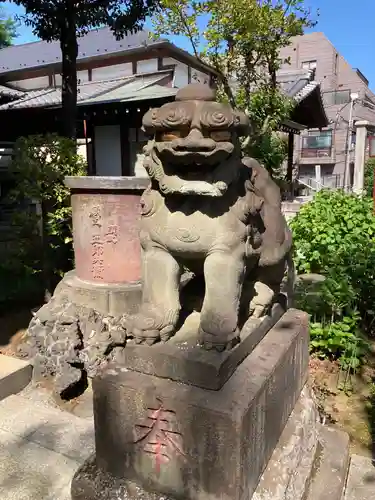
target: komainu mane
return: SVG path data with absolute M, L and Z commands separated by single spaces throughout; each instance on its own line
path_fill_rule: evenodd
M 250 316 L 259 318 L 267 313 L 279 292 L 292 242 L 291 236 L 282 213 L 279 189 L 264 168 L 254 159 L 242 158 L 239 139 L 248 133 L 248 120 L 245 114 L 215 101 L 215 92 L 206 85 L 192 84 L 178 91 L 176 101 L 148 111 L 144 117 L 143 126 L 150 139 L 146 149 L 145 167 L 151 179 L 151 186 L 143 194 L 140 237 L 143 251 L 143 298 L 139 314 L 133 319 L 130 329 L 137 342 L 151 345 L 159 340 L 166 341 L 175 334 L 181 308 L 179 288 L 182 271 L 187 269 L 204 278 L 204 295 L 200 315 L 198 342 L 208 349 L 214 348 L 220 350 L 233 346 L 239 339 L 241 310 L 246 319 Z

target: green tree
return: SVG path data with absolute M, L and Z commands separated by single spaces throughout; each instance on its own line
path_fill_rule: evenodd
M 11 18 L 6 16 L 5 12 L 0 10 L 0 49 L 7 47 L 11 45 L 13 40 L 17 35 L 17 27 L 15 21 Z
M 334 317 L 341 317 L 355 309 L 359 311 L 363 323 L 367 332 L 373 334 L 375 330 L 375 313 L 373 305 L 375 300 L 375 283 L 374 279 L 375 259 L 375 217 L 373 213 L 373 203 L 371 198 L 347 194 L 342 191 L 321 190 L 315 197 L 313 201 L 303 206 L 298 214 L 291 222 L 295 252 L 294 259 L 297 271 L 301 274 L 306 273 L 316 273 L 325 275 L 329 281 L 331 299 L 321 296 L 322 302 L 321 307 L 330 308 Z
M 365 168 L 364 182 L 364 186 L 365 194 L 370 197 L 372 198 L 373 196 L 374 181 L 375 163 L 375 158 L 369 158 L 366 163 Z
M 108 25 L 113 31 L 115 36 L 120 38 L 129 32 L 138 30 L 152 10 L 157 0 L 11 0 L 16 4 L 25 8 L 25 15 L 21 17 L 25 23 L 32 28 L 35 35 L 46 41 L 59 40 L 62 54 L 62 111 L 63 133 L 66 137 L 75 138 L 76 134 L 77 85 L 77 77 L 76 64 L 78 52 L 78 38 L 86 33 L 90 29 Z
M 22 209 L 16 211 L 12 222 L 17 235 L 19 244 L 9 260 L 14 268 L 21 266 L 23 275 L 27 274 L 37 276 L 44 286 L 46 299 L 48 298 L 61 275 L 72 268 L 73 253 L 72 246 L 72 229 L 70 195 L 70 190 L 65 186 L 64 181 L 65 176 L 81 176 L 86 174 L 87 164 L 77 152 L 76 144 L 73 140 L 53 135 L 20 137 L 15 144 L 13 157 L 10 167 L 10 172 L 15 185 L 9 196 L 9 201 Z M 30 205 L 30 201 L 40 207 L 40 212 L 35 210 L 34 205 Z M 10 262 L 4 262 L 9 267 Z
M 368 344 L 364 337 L 373 336 L 375 332 L 375 313 L 374 309 L 375 293 L 374 271 L 375 267 L 375 219 L 372 199 L 365 196 L 358 196 L 339 191 L 323 190 L 316 194 L 313 201 L 304 205 L 291 223 L 295 251 L 294 260 L 298 274 L 318 273 L 326 277 L 323 282 L 315 284 L 315 289 L 309 285 L 297 287 L 297 306 L 311 314 L 311 350 L 319 356 L 339 359 L 342 366 L 347 373 L 354 372 L 365 359 L 368 352 Z
M 277 85 L 276 74 L 284 61 L 279 57 L 280 49 L 290 44 L 291 37 L 302 34 L 304 29 L 314 25 L 309 12 L 302 0 L 162 0 L 153 19 L 154 36 L 179 35 L 187 38 L 196 57 L 212 66 L 217 73 L 219 95 L 233 106 L 246 110 L 252 122 L 251 135 L 245 143 L 245 149 L 263 162 L 272 171 L 276 160 L 272 157 L 272 147 L 276 145 L 277 155 L 282 151 L 286 152 L 284 141 L 273 134 L 279 127 L 283 119 L 289 116 L 294 104 L 284 96 Z

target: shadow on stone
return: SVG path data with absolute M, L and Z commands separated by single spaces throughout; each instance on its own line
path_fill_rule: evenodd
M 80 463 L 87 459 L 94 449 L 93 427 L 92 422 L 77 418 L 55 409 L 39 405 L 35 405 L 30 401 L 17 396 L 13 396 L 3 401 L 0 406 L 0 464 L 0 488 L 2 500 L 24 499 L 31 500 L 60 500 L 69 498 L 71 478 Z

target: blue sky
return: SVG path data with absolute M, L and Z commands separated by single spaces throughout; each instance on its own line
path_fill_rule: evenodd
M 306 0 L 306 5 L 311 7 L 315 11 L 319 8 L 320 14 L 315 31 L 323 31 L 330 40 L 351 65 L 360 69 L 369 80 L 371 88 L 375 91 L 375 0 L 358 0 L 354 2 L 350 0 Z M 23 43 L 36 40 L 30 29 L 20 25 L 19 36 L 14 43 Z M 4 8 L 8 15 L 21 14 L 21 9 L 10 2 L 4 2 Z M 177 44 L 183 48 L 189 47 L 178 39 Z

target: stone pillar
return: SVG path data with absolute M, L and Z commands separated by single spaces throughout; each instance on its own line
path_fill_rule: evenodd
M 54 389 L 61 397 L 70 399 L 86 388 L 86 377 L 93 377 L 115 348 L 126 345 L 127 320 L 138 311 L 141 300 L 141 262 L 138 220 L 140 216 L 140 197 L 150 180 L 125 177 L 67 177 L 65 183 L 71 190 L 73 229 L 73 239 L 76 269 L 68 272 L 57 286 L 51 300 L 36 312 L 29 326 L 27 339 L 22 348 L 24 354 L 34 359 L 33 377 L 37 381 L 49 376 L 54 377 Z
M 140 246 L 138 234 L 138 222 L 140 215 L 140 196 L 149 183 L 149 179 L 140 179 L 132 177 L 67 177 L 65 183 L 71 190 L 72 218 L 76 276 L 83 281 L 99 284 L 119 284 L 139 281 L 141 277 Z
M 357 121 L 355 125 L 356 127 L 356 137 L 355 156 L 354 177 L 353 188 L 353 192 L 357 194 L 362 194 L 364 186 L 365 155 L 367 134 L 368 121 Z
M 315 174 L 316 190 L 319 191 L 320 191 L 322 187 L 321 170 L 321 165 L 315 165 Z

